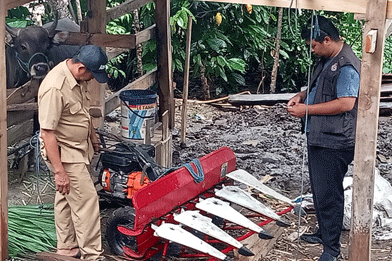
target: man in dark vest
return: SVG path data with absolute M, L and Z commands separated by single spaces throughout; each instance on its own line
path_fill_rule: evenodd
M 309 89 L 296 94 L 287 104 L 289 113 L 295 117 L 303 118 L 303 128 L 307 135 L 309 173 L 311 186 L 318 224 L 318 230 L 313 234 L 303 234 L 301 239 L 310 243 L 323 243 L 323 252 L 319 260 L 322 261 L 337 260 L 340 253 L 340 239 L 343 221 L 344 202 L 343 179 L 354 156 L 355 133 L 357 108 L 357 100 L 360 80 L 360 61 L 349 46 L 341 40 L 338 31 L 331 21 L 322 16 L 314 16 L 312 29 L 303 29 L 302 36 L 312 48 L 312 52 L 320 58 L 315 66 L 313 75 L 309 84 Z

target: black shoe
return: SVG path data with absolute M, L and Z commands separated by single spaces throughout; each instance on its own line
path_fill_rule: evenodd
M 301 238 L 304 241 L 311 244 L 322 244 L 322 242 L 321 235 L 317 232 L 313 234 L 305 234 L 301 235 L 300 239 Z
M 323 252 L 319 259 L 317 260 L 322 261 L 337 261 L 337 257 L 335 257 L 328 253 L 327 252 Z

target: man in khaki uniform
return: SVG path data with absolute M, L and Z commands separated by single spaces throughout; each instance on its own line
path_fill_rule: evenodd
M 101 48 L 93 45 L 82 46 L 75 56 L 60 63 L 50 71 L 43 81 L 39 89 L 38 98 L 41 150 L 43 157 L 54 174 L 56 186 L 55 205 L 55 218 L 57 238 L 57 253 L 66 256 L 81 256 L 81 259 L 96 260 L 102 260 L 102 246 L 100 226 L 100 217 L 98 197 L 90 173 L 90 164 L 94 151 L 98 153 L 98 139 L 94 130 L 89 113 L 90 105 L 90 95 L 87 89 L 87 82 L 93 78 L 102 83 L 107 82 L 108 78 L 105 68 L 108 60 Z

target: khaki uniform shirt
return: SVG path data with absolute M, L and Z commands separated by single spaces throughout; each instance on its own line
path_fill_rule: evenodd
M 67 66 L 64 60 L 50 71 L 41 84 L 38 93 L 38 114 L 40 126 L 43 130 L 54 130 L 60 150 L 61 161 L 67 163 L 83 163 L 90 164 L 94 151 L 90 138 L 91 126 L 91 120 L 89 112 L 90 106 L 90 95 L 87 89 L 87 82 L 78 83 L 73 76 Z M 48 159 L 42 138 L 40 138 L 41 144 L 41 153 L 46 161 Z

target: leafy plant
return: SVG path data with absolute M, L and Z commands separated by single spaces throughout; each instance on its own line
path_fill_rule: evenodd
M 14 27 L 18 27 L 23 28 L 25 27 L 33 24 L 33 20 L 31 20 L 31 14 L 27 8 L 22 6 L 11 9 L 9 10 L 8 11 L 8 15 L 6 18 L 6 22 L 9 26 Z
M 47 204 L 41 206 L 37 205 L 17 206 L 11 206 L 8 210 L 8 219 L 9 253 L 11 257 L 14 257 L 31 252 L 35 253 L 45 251 L 51 251 L 55 249 L 57 240 L 55 228 L 53 204 Z

